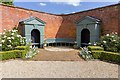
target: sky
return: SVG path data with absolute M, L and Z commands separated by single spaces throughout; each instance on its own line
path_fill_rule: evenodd
M 115 2 L 81 2 L 77 1 L 79 2 L 75 2 L 72 0 L 68 0 L 65 2 L 51 2 L 53 1 L 49 2 L 51 1 L 45 2 L 41 2 L 37 1 L 33 2 L 27 2 L 29 1 L 25 2 L 14 2 L 15 7 L 16 6 L 25 8 L 39 11 L 44 12 L 55 14 L 68 14 L 82 11 L 96 8 L 105 6 L 118 3 L 117 1 Z

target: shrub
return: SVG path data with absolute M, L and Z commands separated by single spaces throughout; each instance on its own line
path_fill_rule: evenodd
M 103 48 L 99 46 L 88 46 L 88 50 L 92 51 L 95 50 L 104 51 L 104 48 Z
M 100 42 L 98 44 L 99 46 L 103 46 L 105 51 L 119 52 L 120 52 L 120 37 L 116 34 L 118 33 L 110 33 L 112 34 L 108 34 L 104 36 L 102 36 Z
M 92 56 L 93 54 L 94 59 L 100 59 L 101 58 L 101 54 L 105 52 L 103 51 L 92 51 Z
M 89 51 L 87 47 L 82 47 L 84 48 L 81 48 L 80 54 L 83 59 L 88 60 L 94 59 L 93 58 L 93 57 L 91 53 L 91 51 Z
M 11 59 L 15 59 L 16 57 L 16 53 L 15 55 L 14 51 L 7 51 L 3 52 L 0 52 L 1 56 L 0 55 L 0 60 L 4 60 Z
M 104 50 L 102 47 L 98 46 L 88 46 L 88 49 L 91 51 L 94 58 L 95 59 L 105 60 L 109 61 L 120 62 L 120 54 L 118 53 L 105 51 Z
M 101 60 L 105 60 L 117 62 L 120 62 L 120 54 L 118 53 L 110 52 L 106 51 L 103 53 L 101 53 L 101 57 L 100 58 Z
M 118 53 L 111 52 L 105 51 L 92 51 L 92 54 L 95 59 L 105 60 L 109 61 L 120 62 L 120 54 Z
M 35 56 L 39 51 L 38 52 L 36 47 L 35 49 L 35 45 L 33 48 L 29 48 L 29 52 L 26 54 L 26 58 L 31 58 Z
M 25 43 L 25 38 L 18 34 L 20 33 L 18 31 L 15 27 L 13 30 L 9 30 L 9 31 L 4 30 L 4 31 L 1 36 L 2 50 L 5 51 L 13 50 L 16 46 L 23 46 L 27 43 Z
M 24 50 L 10 50 L 12 51 L 8 51 L 0 52 L 0 60 L 5 60 L 18 58 L 25 58 L 26 57 L 26 53 L 28 53 Z
M 14 50 L 26 50 L 27 46 L 18 46 L 14 48 L 16 49 Z
M 16 58 L 25 58 L 27 52 L 24 50 L 14 50 L 15 55 L 16 53 Z

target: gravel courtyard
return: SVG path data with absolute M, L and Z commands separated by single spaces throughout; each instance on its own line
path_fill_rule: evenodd
M 0 69 L 2 73 L 0 76 L 2 76 L 4 78 L 118 78 L 118 65 L 116 64 L 112 64 L 100 61 L 30 61 L 14 60 L 8 60 L 10 61 L 6 61 L 0 62 L 1 66 L 2 69 Z
M 43 49 L 39 49 L 38 48 L 39 52 L 33 59 L 27 60 L 17 60 L 19 59 L 13 60 L 1 61 L 0 64 L 0 78 L 34 78 L 118 78 L 118 66 L 117 64 L 113 64 L 101 61 L 84 61 L 78 54 L 79 50 L 75 50 L 70 48 L 56 47 L 54 48 L 46 48 L 45 50 Z

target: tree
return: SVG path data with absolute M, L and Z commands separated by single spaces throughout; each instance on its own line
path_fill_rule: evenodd
M 0 0 L 0 4 L 1 3 L 8 5 L 14 5 L 13 2 L 13 0 Z

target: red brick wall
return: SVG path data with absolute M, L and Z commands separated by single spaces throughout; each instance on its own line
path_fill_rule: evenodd
M 0 5 L 1 8 L 2 6 L 2 23 L 3 29 L 11 30 L 13 27 L 18 26 L 20 20 L 26 19 L 30 17 L 31 16 L 35 16 L 47 23 L 45 27 L 45 37 L 48 38 L 55 38 L 56 36 L 62 21 L 62 17 L 60 16 L 53 15 L 45 13 L 35 11 L 24 9 L 17 8 L 13 7 L 4 6 Z M 65 31 L 64 33 L 66 33 Z
M 120 4 L 118 5 L 119 4 L 115 5 L 99 8 L 90 10 L 77 13 L 65 16 L 63 16 L 65 19 L 67 24 L 68 23 L 70 22 L 72 24 L 68 24 L 65 26 L 71 26 L 75 27 L 75 22 L 82 18 L 86 16 L 90 16 L 100 19 L 102 22 L 101 26 L 102 30 L 102 33 L 105 34 L 113 32 L 118 32 L 120 36 L 120 14 L 119 12 L 118 14 L 118 9 L 120 13 L 120 8 L 120 7 L 117 6 L 120 6 Z M 76 32 L 75 30 L 74 32 Z
M 46 22 L 45 31 L 45 38 L 75 38 L 76 36 L 76 29 L 75 22 L 85 16 L 92 16 L 97 18 L 101 20 L 102 21 L 102 25 L 101 26 L 103 30 L 102 29 L 103 33 L 104 34 L 114 32 L 118 32 L 120 36 L 120 13 L 119 15 L 120 9 L 118 9 L 118 5 L 119 7 L 120 5 L 117 4 L 117 5 L 110 6 L 96 9 L 85 11 L 73 14 L 65 15 L 56 15 L 40 12 L 26 9 L 14 7 L 11 7 L 0 5 L 0 12 L 2 12 L 2 21 L 0 21 L 0 24 L 2 24 L 0 27 L 0 32 L 2 32 L 2 29 L 3 29 L 11 30 L 13 27 L 18 26 L 20 20 L 28 18 L 31 16 L 35 16 L 39 18 L 45 22 Z M 2 28 L 1 29 L 1 26 L 4 27 Z
M 2 31 L 2 6 L 0 6 L 0 34 Z
M 118 17 L 119 21 L 118 19 L 118 25 L 119 35 L 120 37 L 120 4 L 119 2 L 118 9 L 119 9 L 118 14 L 119 14 Z

